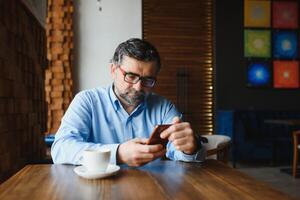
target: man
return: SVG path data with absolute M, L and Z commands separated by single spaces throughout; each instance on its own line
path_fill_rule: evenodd
M 116 164 L 126 164 L 130 166 L 140 166 L 152 161 L 165 155 L 172 160 L 179 160 L 189 162 L 196 161 L 203 161 L 205 154 L 205 150 L 201 147 L 201 143 L 188 122 L 180 122 L 180 115 L 172 103 L 160 96 L 151 92 L 156 82 L 156 78 L 160 69 L 160 58 L 158 53 L 154 46 L 147 42 L 139 39 L 129 39 L 118 46 L 114 54 L 111 65 L 111 75 L 113 79 L 113 84 L 107 88 L 97 88 L 81 92 L 77 94 L 63 117 L 60 128 L 56 134 L 54 142 L 52 146 L 51 152 L 54 163 L 82 164 L 82 152 L 86 149 L 96 149 L 107 148 L 111 149 L 111 163 Z M 169 124 L 172 123 L 170 127 L 161 133 L 161 138 L 168 138 L 169 141 L 166 148 L 159 144 L 151 145 L 145 144 L 154 128 L 158 124 Z

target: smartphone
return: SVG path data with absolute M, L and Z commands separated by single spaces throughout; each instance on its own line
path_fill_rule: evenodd
M 156 144 L 162 144 L 164 146 L 167 144 L 168 140 L 168 138 L 164 139 L 161 138 L 160 135 L 163 131 L 172 125 L 173 124 L 165 124 L 161 125 L 156 125 L 152 133 L 151 134 L 149 139 L 147 143 L 145 143 L 149 145 Z

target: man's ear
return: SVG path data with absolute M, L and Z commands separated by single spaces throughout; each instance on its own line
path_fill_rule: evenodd
M 114 80 L 115 77 L 115 73 L 117 69 L 117 65 L 116 65 L 113 63 L 110 64 L 111 71 L 111 75 Z

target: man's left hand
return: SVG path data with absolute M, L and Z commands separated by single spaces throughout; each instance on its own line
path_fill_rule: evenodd
M 176 149 L 182 151 L 186 154 L 194 154 L 198 148 L 196 139 L 193 131 L 189 122 L 180 122 L 180 121 L 179 117 L 174 117 L 173 120 L 173 125 L 164 131 L 160 135 L 162 139 L 168 138 L 168 140 L 172 142 Z

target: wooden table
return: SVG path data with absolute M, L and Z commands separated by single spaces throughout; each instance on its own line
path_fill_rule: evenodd
M 73 199 L 87 200 L 100 199 L 149 199 L 153 200 L 166 199 L 214 199 L 218 200 L 222 199 L 247 199 L 269 199 L 276 200 L 293 199 L 285 194 L 234 169 L 215 160 L 208 160 L 203 164 L 168 161 L 156 161 L 140 168 L 134 168 L 122 167 L 117 175 L 104 179 L 92 180 L 88 180 L 78 177 L 73 171 L 74 166 L 68 165 L 28 165 L 0 186 L 0 200 L 13 199 L 29 200 L 42 199 L 59 199 L 64 200 Z

